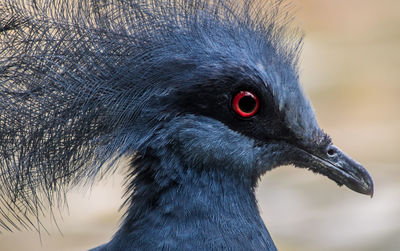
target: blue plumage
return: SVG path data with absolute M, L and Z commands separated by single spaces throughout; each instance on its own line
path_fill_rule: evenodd
M 365 169 L 340 151 L 319 127 L 310 104 L 298 84 L 297 60 L 301 45 L 301 34 L 290 28 L 288 10 L 281 1 L 227 1 L 195 0 L 187 1 L 157 0 L 23 1 L 0 1 L 0 107 L 0 194 L 6 210 L 0 209 L 2 215 L 9 211 L 9 216 L 0 219 L 0 227 L 10 230 L 19 226 L 41 228 L 40 221 L 33 223 L 45 209 L 45 205 L 62 201 L 63 195 L 71 186 L 103 177 L 116 167 L 116 161 L 123 156 L 131 159 L 125 205 L 127 210 L 122 226 L 110 242 L 94 250 L 211 250 L 276 250 L 259 214 L 254 193 L 259 177 L 267 171 L 280 165 L 293 164 L 327 176 L 339 184 L 365 194 L 373 194 L 372 181 Z M 244 118 L 234 112 L 232 100 L 241 90 L 252 94 L 257 100 L 243 101 L 238 109 L 253 109 L 252 104 L 257 101 L 260 105 L 254 116 Z

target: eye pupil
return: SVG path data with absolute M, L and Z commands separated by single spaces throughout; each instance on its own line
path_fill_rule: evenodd
M 252 117 L 256 114 L 258 110 L 260 105 L 258 97 L 253 93 L 249 91 L 240 91 L 240 92 L 236 94 L 232 102 L 232 107 L 235 112 L 239 115 L 244 118 Z
M 243 112 L 248 113 L 252 112 L 255 108 L 256 107 L 256 103 L 255 99 L 250 96 L 245 96 L 239 100 L 239 107 Z

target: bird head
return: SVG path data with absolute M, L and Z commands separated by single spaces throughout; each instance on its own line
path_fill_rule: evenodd
M 179 29 L 166 44 L 153 52 L 157 63 L 155 68 L 149 67 L 152 76 L 156 75 L 160 82 L 168 86 L 149 104 L 158 114 L 147 113 L 153 118 L 161 115 L 162 119 L 157 125 L 163 127 L 159 132 L 165 142 L 157 141 L 156 148 L 168 145 L 187 166 L 198 168 L 219 168 L 225 172 L 251 178 L 255 180 L 268 170 L 283 165 L 292 165 L 310 170 L 328 177 L 340 186 L 344 185 L 357 192 L 373 196 L 373 182 L 367 171 L 333 144 L 331 139 L 319 126 L 310 103 L 300 87 L 297 65 L 298 54 L 301 47 L 301 36 L 295 36 L 289 32 L 284 32 L 277 22 L 264 21 L 264 29 L 257 30 L 255 25 L 262 21 L 249 22 L 244 13 L 233 19 L 226 12 L 220 20 L 204 11 L 195 21 L 186 20 L 189 29 Z M 283 36 L 291 37 L 290 43 L 283 43 Z

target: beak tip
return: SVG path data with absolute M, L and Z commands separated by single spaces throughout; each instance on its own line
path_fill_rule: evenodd
M 368 195 L 372 198 L 374 194 L 374 186 L 372 178 L 370 177 L 368 173 L 367 173 L 366 177 L 363 183 L 366 185 L 366 186 L 363 192 L 362 193 L 366 195 Z
M 360 168 L 361 173 L 358 177 L 360 178 L 355 178 L 344 183 L 347 187 L 354 191 L 365 195 L 369 195 L 372 198 L 374 194 L 374 186 L 373 181 L 371 177 L 367 171 L 363 168 L 362 169 Z
M 369 197 L 373 198 L 374 192 L 374 191 L 373 187 L 370 187 L 366 192 L 365 194 L 371 196 Z
M 374 186 L 373 181 L 370 175 L 367 172 L 367 177 L 366 181 L 368 182 L 366 182 L 368 186 L 368 196 L 369 194 L 371 198 L 373 197 L 374 193 Z
M 370 192 L 369 190 L 370 193 L 369 194 L 371 198 L 373 198 L 374 192 L 374 186 L 371 179 Z

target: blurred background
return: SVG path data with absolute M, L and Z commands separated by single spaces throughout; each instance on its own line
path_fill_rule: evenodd
M 305 91 L 311 100 L 321 127 L 332 136 L 335 144 L 361 163 L 370 171 L 375 183 L 375 193 L 372 199 L 338 186 L 324 177 L 315 175 L 308 171 L 291 167 L 281 167 L 267 173 L 262 179 L 257 194 L 262 215 L 279 250 L 400 250 L 400 60 L 400 0 L 296 0 L 296 22 L 306 33 L 301 61 L 301 78 Z M 33 231 L 0 234 L 0 251 L 43 250 L 86 250 L 108 241 L 119 226 L 121 213 L 118 209 L 122 202 L 122 175 L 117 174 L 89 189 L 76 188 L 68 196 L 69 205 L 60 211 L 54 211 L 59 227 L 49 219 L 44 222 L 48 230 L 40 233 Z

